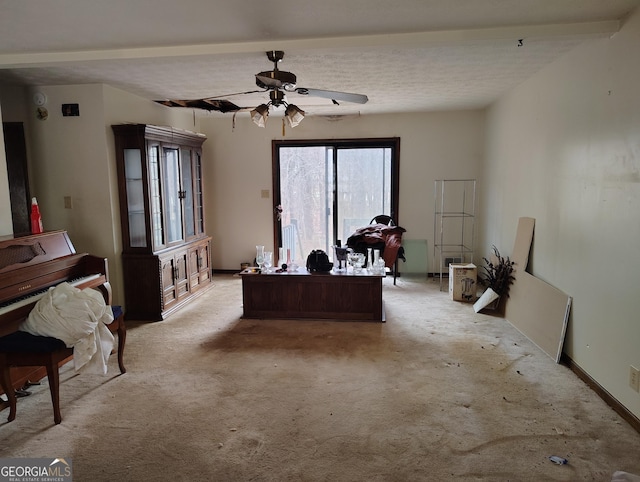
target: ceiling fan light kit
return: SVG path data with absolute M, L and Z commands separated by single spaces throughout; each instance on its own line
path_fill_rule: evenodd
M 285 111 L 285 116 L 291 128 L 298 126 L 305 116 L 305 112 L 293 104 L 289 104 Z
M 155 102 L 171 107 L 184 107 L 197 108 L 211 111 L 228 112 L 232 111 L 237 112 L 250 110 L 250 115 L 253 122 L 260 127 L 265 127 L 270 106 L 277 108 L 283 105 L 286 107 L 284 115 L 291 127 L 296 127 L 304 118 L 307 113 L 295 105 L 287 103 L 285 99 L 285 93 L 293 93 L 306 96 L 311 96 L 330 99 L 333 105 L 339 105 L 338 100 L 347 102 L 363 104 L 369 100 L 366 95 L 307 88 L 296 86 L 297 78 L 293 73 L 279 70 L 277 66 L 284 56 L 284 51 L 266 51 L 267 58 L 274 64 L 273 70 L 261 72 L 255 75 L 255 81 L 257 86 L 269 93 L 270 101 L 266 104 L 262 104 L 251 110 L 247 107 L 240 107 L 229 101 L 218 97 L 210 97 L 206 99 L 186 100 L 159 100 Z M 230 96 L 255 93 L 260 91 L 251 91 L 228 95 Z
M 254 109 L 250 111 L 250 115 L 253 122 L 260 127 L 265 127 L 266 123 L 269 113 L 268 105 L 264 104 L 261 104 Z

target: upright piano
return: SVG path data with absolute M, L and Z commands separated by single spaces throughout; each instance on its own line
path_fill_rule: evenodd
M 49 288 L 66 281 L 79 289 L 91 288 L 98 289 L 103 295 L 107 304 L 111 305 L 111 288 L 109 284 L 107 260 L 87 253 L 77 253 L 66 231 L 59 230 L 19 237 L 0 237 L 0 337 L 17 331 L 21 322 L 25 320 L 39 299 L 46 293 Z M 21 367 L 11 369 L 11 377 L 14 388 L 19 389 L 29 380 L 35 381 L 46 375 L 42 368 Z

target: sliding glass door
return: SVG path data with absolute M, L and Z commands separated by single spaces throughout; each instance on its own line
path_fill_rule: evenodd
M 380 214 L 387 214 L 397 219 L 399 156 L 399 139 L 386 139 L 334 141 L 273 141 L 275 246 L 288 249 L 298 264 L 303 264 L 309 252 L 315 249 L 325 250 L 333 260 L 332 246 L 339 241 L 344 245 L 349 236 L 358 228 L 369 224 L 373 217 Z

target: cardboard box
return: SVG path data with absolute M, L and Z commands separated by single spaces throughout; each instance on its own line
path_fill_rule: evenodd
M 473 302 L 476 300 L 477 286 L 477 268 L 473 263 L 461 264 L 453 263 L 449 265 L 449 290 L 452 300 L 458 301 Z

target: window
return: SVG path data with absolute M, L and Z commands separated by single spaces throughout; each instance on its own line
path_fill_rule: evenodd
M 274 219 L 275 246 L 290 250 L 291 257 L 301 264 L 313 249 L 324 249 L 333 259 L 332 246 L 339 240 L 344 246 L 348 237 L 358 228 L 368 225 L 373 217 L 380 214 L 391 215 L 397 222 L 398 212 L 399 138 L 383 139 L 298 141 L 273 141 Z M 278 205 L 282 209 L 279 214 Z

